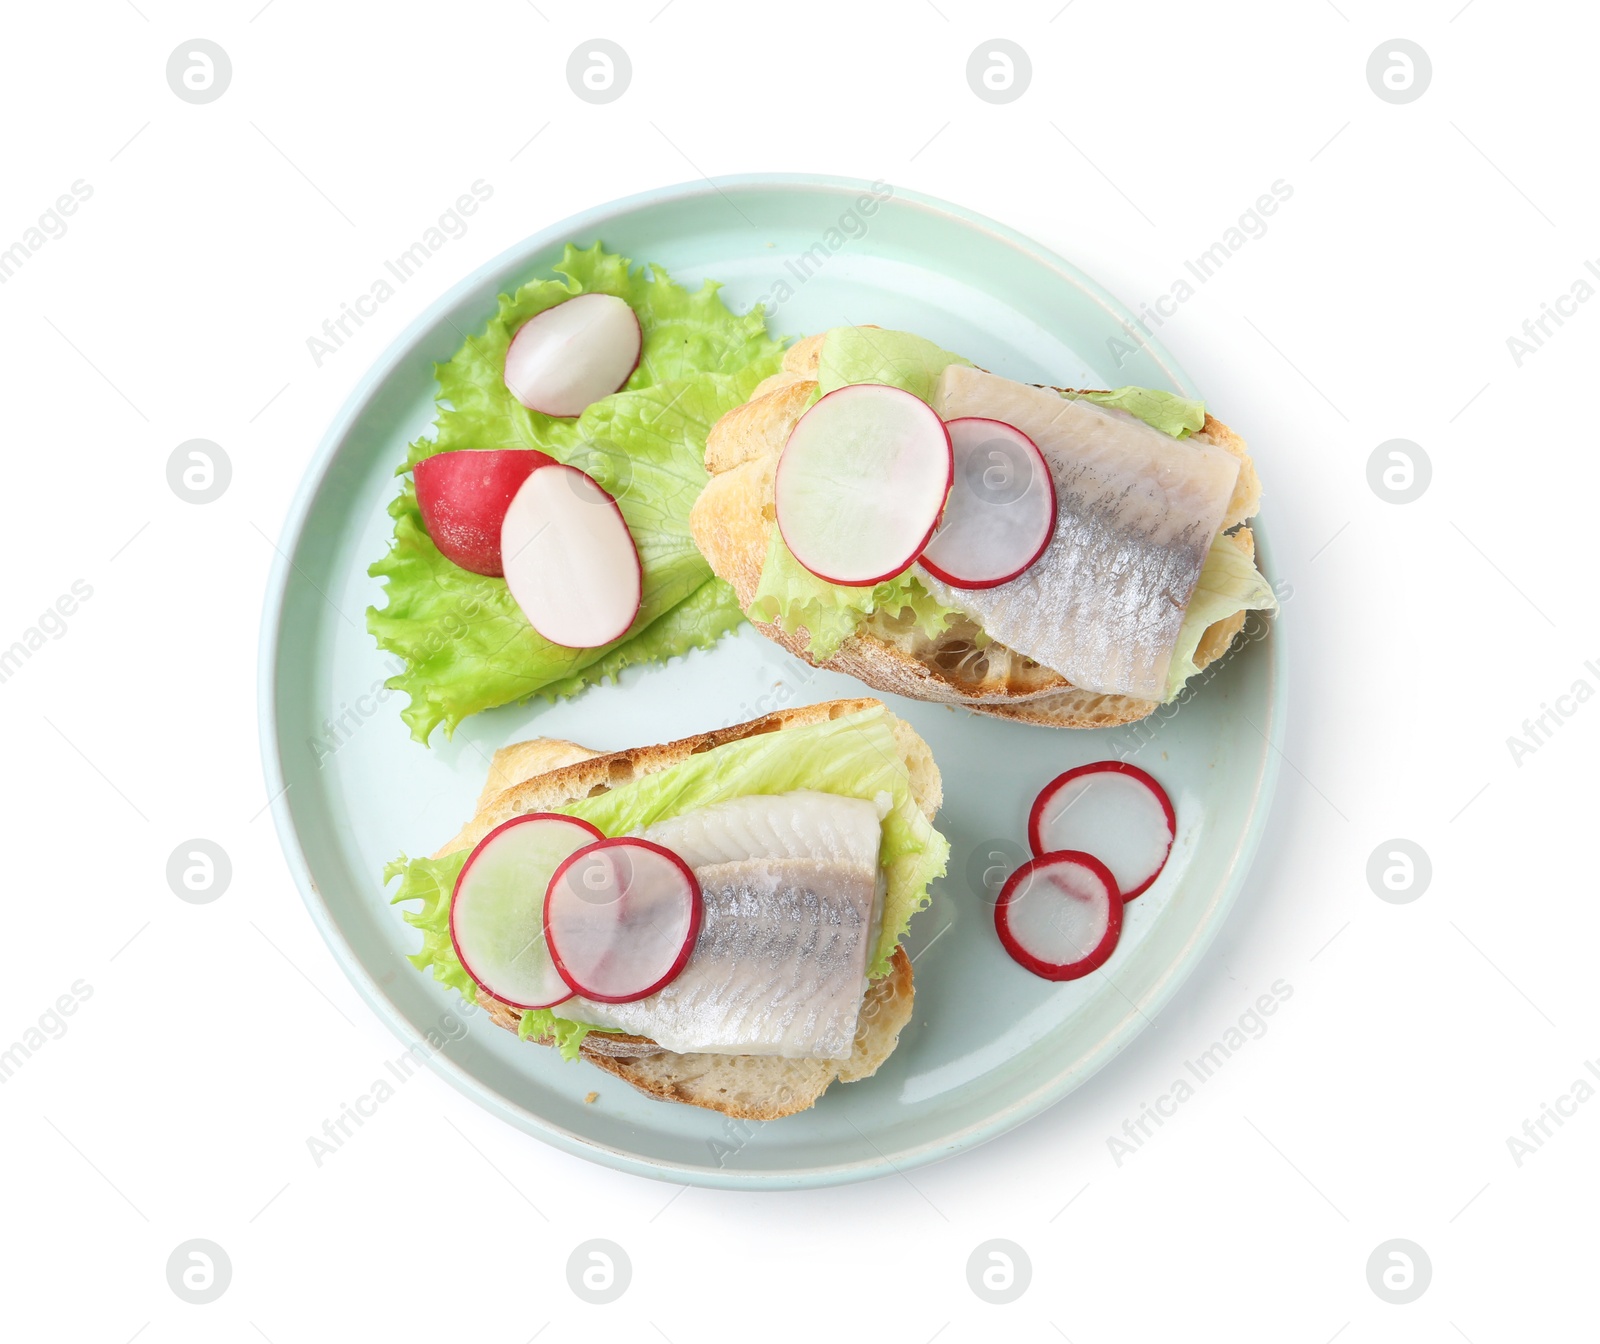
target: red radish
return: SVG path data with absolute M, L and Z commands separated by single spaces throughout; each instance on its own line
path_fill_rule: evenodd
M 534 316 L 517 331 L 509 344 L 504 365 L 504 382 L 516 400 L 529 409 L 555 417 L 574 418 L 592 403 L 622 388 L 637 367 L 642 353 L 642 331 L 634 311 L 624 300 L 608 294 L 588 293 L 571 298 Z
M 953 462 L 949 433 L 928 404 L 908 392 L 882 384 L 852 384 L 837 389 L 817 401 L 796 423 L 780 456 L 775 478 L 775 511 L 784 542 L 802 566 L 825 581 L 847 586 L 868 586 L 899 575 L 913 563 L 937 525 L 951 486 Z
M 575 852 L 557 868 L 548 885 L 543 913 L 546 937 L 558 974 L 576 993 L 600 1003 L 625 1003 L 649 996 L 672 981 L 688 961 L 700 929 L 703 908 L 701 888 L 691 868 L 671 850 L 640 838 L 603 839 Z
M 1093 853 L 1110 869 L 1125 900 L 1131 900 L 1149 888 L 1166 864 L 1176 833 L 1175 809 L 1161 785 L 1145 771 L 1123 761 L 1103 761 L 1069 770 L 1045 785 L 1034 802 L 1029 819 L 1029 841 L 1035 855 L 1079 848 Z
M 457 450 L 438 453 L 417 463 L 413 471 L 419 509 L 428 535 L 447 560 L 470 572 L 493 577 L 502 577 L 501 529 L 508 507 L 521 485 L 535 468 L 555 463 L 549 455 L 532 449 Z
M 538 468 L 528 476 L 509 506 L 500 532 L 503 563 L 508 589 L 537 633 L 552 643 L 571 648 L 596 648 L 623 637 L 637 615 L 642 597 L 642 566 L 629 529 L 614 499 L 585 472 L 560 463 Z
M 1124 905 L 1111 872 L 1094 856 L 1074 850 L 1035 857 L 1014 872 L 1001 889 L 995 908 L 996 931 L 1009 954 L 1026 969 L 1043 978 L 1060 982 L 1079 978 L 1102 966 L 1113 953 L 1120 936 Z
M 565 815 L 538 813 L 518 816 L 494 829 L 472 850 L 459 874 L 452 894 L 449 923 L 451 940 L 462 966 L 481 989 L 516 1008 L 545 1008 L 571 997 L 571 989 L 560 976 L 548 952 L 543 926 L 543 899 L 552 874 L 569 855 L 602 837 L 591 824 Z
M 1004 422 L 978 417 L 962 417 L 947 422 L 954 455 L 954 479 L 943 517 L 918 562 L 936 578 L 957 588 L 990 589 L 1017 577 L 1034 564 L 1050 542 L 1055 527 L 1057 504 L 1054 482 L 1046 460 L 1031 439 L 1020 430 Z

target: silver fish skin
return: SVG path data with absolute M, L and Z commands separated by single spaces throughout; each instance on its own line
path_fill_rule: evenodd
M 990 636 L 1089 691 L 1158 700 L 1164 696 L 1168 669 L 1186 609 L 1227 509 L 1238 475 L 1239 461 L 1224 448 L 1191 440 L 1177 440 L 1130 416 L 971 368 L 952 365 L 944 371 L 932 406 L 945 420 L 978 415 L 1014 425 L 1034 441 L 1050 466 L 1059 509 L 1053 537 L 1036 563 L 1012 581 L 987 590 L 956 589 L 918 568 L 918 578 L 938 600 L 973 617 Z
M 600 1004 L 577 997 L 560 1006 L 560 1015 L 644 1036 L 677 1053 L 720 1053 L 839 1059 L 850 1056 L 866 984 L 866 968 L 881 916 L 883 880 L 877 863 L 882 821 L 873 802 L 804 790 L 786 795 L 753 795 L 691 812 L 647 828 L 643 836 L 673 849 L 695 870 L 704 900 L 701 931 L 687 965 L 671 983 L 655 994 L 628 1004 Z
M 644 836 L 675 851 L 691 868 L 758 858 L 802 858 L 836 859 L 852 866 L 875 867 L 881 835 L 881 822 L 888 805 L 811 790 L 797 790 L 782 794 L 750 795 L 700 808 L 656 823 L 644 832 Z

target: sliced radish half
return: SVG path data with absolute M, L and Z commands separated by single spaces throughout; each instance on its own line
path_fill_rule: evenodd
M 1082 977 L 1104 964 L 1118 944 L 1123 918 L 1123 902 L 1111 872 L 1094 856 L 1073 850 L 1036 857 L 1014 872 L 1001 889 L 995 908 L 996 931 L 1009 954 L 1026 969 L 1047 980 L 1066 981 Z
M 635 313 L 625 301 L 612 295 L 592 293 L 575 296 L 534 316 L 517 331 L 509 344 L 504 365 L 504 381 L 516 400 L 529 409 L 555 417 L 577 417 L 588 405 L 622 388 L 637 367 L 642 349 L 642 332 Z
M 527 478 L 508 507 L 501 531 L 502 565 L 509 590 L 534 629 L 549 642 L 571 648 L 593 648 L 612 642 L 625 634 L 638 612 L 642 595 L 642 567 L 629 528 L 613 498 L 584 471 L 557 463 L 537 468 Z
M 1059 850 L 1086 850 L 1096 855 L 1112 873 L 1125 900 L 1131 900 L 1149 888 L 1164 867 L 1174 841 L 1176 826 L 1174 807 L 1162 786 L 1146 772 L 1122 761 L 1104 761 L 1070 769 L 1047 784 L 1035 800 L 1029 818 L 1029 841 L 1035 856 Z
M 953 450 L 954 474 L 950 495 L 941 522 L 918 561 L 932 576 L 958 588 L 989 589 L 1015 578 L 1037 562 L 1054 533 L 1057 505 L 1054 481 L 1043 454 L 1024 432 L 1001 421 L 967 416 L 947 422 Z
M 850 384 L 818 400 L 796 423 L 782 452 L 775 474 L 775 510 L 783 540 L 802 566 L 825 581 L 847 586 L 868 586 L 896 576 L 913 564 L 936 526 L 950 490 L 953 461 L 949 435 L 935 411 L 911 393 L 882 384 Z
M 591 824 L 565 815 L 539 813 L 516 817 L 491 831 L 471 852 L 459 874 L 452 894 L 449 923 L 451 940 L 461 964 L 478 986 L 494 997 L 521 1009 L 550 1007 L 571 997 L 572 991 L 559 974 L 548 952 L 543 925 L 543 904 L 549 881 L 559 866 L 575 852 L 602 837 Z
M 673 851 L 639 838 L 604 839 L 577 851 L 562 863 L 550 880 L 544 906 L 544 929 L 557 972 L 576 993 L 600 1003 L 624 1003 L 643 998 L 663 988 L 682 971 L 693 949 L 702 920 L 702 893 L 692 869 Z
M 447 560 L 471 572 L 493 577 L 502 577 L 501 533 L 505 515 L 513 498 L 530 473 L 538 467 L 553 464 L 556 460 L 541 451 L 529 449 L 454 450 L 438 453 L 417 463 L 413 471 L 418 507 L 430 539 Z

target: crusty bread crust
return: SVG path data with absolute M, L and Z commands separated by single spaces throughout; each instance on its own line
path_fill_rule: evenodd
M 582 1058 L 648 1095 L 710 1109 L 738 1119 L 772 1120 L 810 1107 L 835 1080 L 849 1082 L 872 1075 L 893 1050 L 900 1032 L 910 1019 L 914 1000 L 911 964 L 902 947 L 895 950 L 889 973 L 871 984 L 865 996 L 852 1053 L 846 1060 L 788 1059 L 777 1057 L 673 1053 L 640 1036 L 594 1032 L 581 1045 Z M 868 697 L 786 709 L 751 722 L 660 745 L 604 754 L 561 740 L 537 739 L 508 746 L 496 752 L 476 815 L 434 858 L 473 846 L 498 825 L 516 815 L 554 808 L 640 779 L 704 751 L 752 736 L 838 719 L 882 703 Z M 931 822 L 942 800 L 942 786 L 929 748 L 908 724 L 889 716 L 916 802 Z M 477 1000 L 496 1024 L 514 1032 L 520 1027 L 521 1011 L 478 989 Z
M 1109 727 L 1145 718 L 1159 706 L 1156 701 L 1086 691 L 998 642 L 984 639 L 975 624 L 963 618 L 932 640 L 897 613 L 876 612 L 828 660 L 820 663 L 809 654 L 810 634 L 751 619 L 759 631 L 810 664 L 851 675 L 878 691 L 967 707 L 998 716 L 1057 727 Z M 800 340 L 786 352 L 781 371 L 760 383 L 746 403 L 727 412 L 709 432 L 705 462 L 711 478 L 690 512 L 693 537 L 715 573 L 733 586 L 744 609 L 753 601 L 775 523 L 773 482 L 778 459 L 789 433 L 815 394 L 823 334 Z M 1241 524 L 1259 509 L 1260 481 L 1243 439 L 1209 414 L 1194 439 L 1224 448 L 1240 459 L 1240 473 L 1223 525 L 1240 547 L 1254 554 L 1253 536 Z M 1243 613 L 1210 627 L 1202 638 L 1195 662 L 1203 668 L 1225 652 L 1245 620 Z
M 872 1075 L 893 1050 L 913 1010 L 912 967 L 904 949 L 896 947 L 889 974 L 872 983 L 865 994 L 852 1055 L 846 1060 L 798 1059 L 764 1056 L 672 1053 L 643 1038 L 594 1033 L 585 1038 L 580 1054 L 591 1064 L 656 1099 L 694 1105 L 743 1120 L 773 1120 L 810 1108 L 834 1081 L 851 1082 Z M 492 1021 L 512 1031 L 517 1031 L 521 1012 L 479 993 Z

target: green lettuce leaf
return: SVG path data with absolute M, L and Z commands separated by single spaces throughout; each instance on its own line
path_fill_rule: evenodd
M 852 587 L 832 584 L 815 576 L 794 558 L 777 528 L 773 528 L 759 581 L 748 612 L 753 618 L 775 624 L 791 633 L 803 628 L 809 633 L 811 654 L 821 662 L 830 658 L 868 616 L 879 610 L 910 617 L 929 638 L 935 638 L 958 613 L 940 604 L 910 571 L 871 587 Z
M 1111 391 L 1089 391 L 1076 394 L 1080 398 L 1102 406 L 1125 411 L 1171 437 L 1181 439 L 1203 427 L 1206 413 L 1203 401 L 1188 399 L 1166 391 L 1132 386 L 1127 386 Z
M 407 959 L 420 970 L 431 970 L 437 980 L 455 990 L 469 1003 L 476 1003 L 476 985 L 456 957 L 449 930 L 450 899 L 456 880 L 470 850 L 437 859 L 423 858 L 409 859 L 403 854 L 385 866 L 383 877 L 385 887 L 398 876 L 401 884 L 390 902 L 394 904 L 415 900 L 421 902 L 420 908 L 403 912 L 404 920 L 422 932 L 422 947 Z
M 935 343 L 910 333 L 863 327 L 838 327 L 826 333 L 819 359 L 818 396 L 825 395 L 840 387 L 856 383 L 879 383 L 895 386 L 931 403 L 943 370 L 953 364 L 970 367 L 970 361 L 940 348 Z
M 1259 610 L 1271 614 L 1277 612 L 1278 604 L 1272 589 L 1253 561 L 1225 536 L 1218 536 L 1212 544 L 1193 595 L 1186 610 L 1170 665 L 1164 702 L 1170 702 L 1178 696 L 1187 680 L 1199 671 L 1194 656 L 1205 630 L 1214 623 L 1246 610 Z
M 518 1028 L 518 1039 L 525 1041 L 530 1038 L 551 1039 L 565 1060 L 572 1061 L 578 1058 L 583 1039 L 592 1031 L 609 1032 L 608 1028 L 594 1026 L 559 1017 L 548 1009 L 529 1009 L 523 1011 Z
M 777 368 L 782 347 L 767 337 L 761 311 L 736 316 L 723 305 L 712 283 L 691 294 L 656 271 L 631 272 L 627 259 L 603 252 L 598 245 L 583 252 L 569 246 L 558 271 L 566 280 L 536 280 L 500 300 L 499 313 L 439 368 L 441 410 L 433 436 L 412 443 L 402 474 L 435 452 L 467 448 L 535 448 L 586 471 L 616 497 L 638 547 L 644 571 L 643 601 L 637 618 L 624 639 L 599 649 L 573 650 L 550 644 L 532 630 L 502 580 L 468 573 L 443 558 L 426 534 L 409 477 L 389 509 L 395 525 L 391 550 L 368 571 L 386 582 L 386 606 L 368 611 L 368 627 L 382 648 L 400 657 L 404 668 L 386 683 L 411 697 L 402 716 L 420 742 L 442 723 L 448 735 L 469 714 L 539 695 L 566 696 L 640 661 L 661 659 L 711 644 L 735 623 L 723 588 L 711 587 L 712 573 L 690 538 L 687 513 L 705 483 L 704 444 L 711 425 Z M 575 420 L 558 420 L 525 409 L 509 395 L 501 375 L 505 351 L 513 332 L 532 315 L 581 292 L 607 292 L 626 299 L 640 318 L 644 339 L 640 365 L 622 391 L 595 404 Z
M 624 668 L 643 662 L 664 662 L 695 649 L 710 648 L 719 638 L 745 622 L 737 597 L 730 584 L 713 577 L 657 620 L 576 673 L 541 687 L 537 695 L 552 701 L 574 695 L 586 687 L 616 681 Z
M 621 835 L 710 804 L 752 794 L 811 789 L 888 803 L 879 858 L 887 879 L 882 929 L 869 963 L 870 978 L 888 973 L 890 957 L 914 914 L 928 904 L 928 885 L 945 872 L 950 846 L 917 807 L 887 711 L 878 706 L 836 720 L 758 736 L 727 744 L 604 794 L 556 809 L 591 822 L 607 835 Z M 424 934 L 421 949 L 409 960 L 475 1002 L 475 986 L 456 958 L 448 929 L 450 893 L 470 850 L 464 849 L 440 859 L 398 859 L 386 867 L 384 881 L 401 878 L 394 902 L 420 900 L 421 908 L 406 912 L 405 919 Z M 521 1035 L 554 1036 L 566 1057 L 575 1057 L 585 1033 L 596 1028 L 546 1009 L 523 1014 Z

